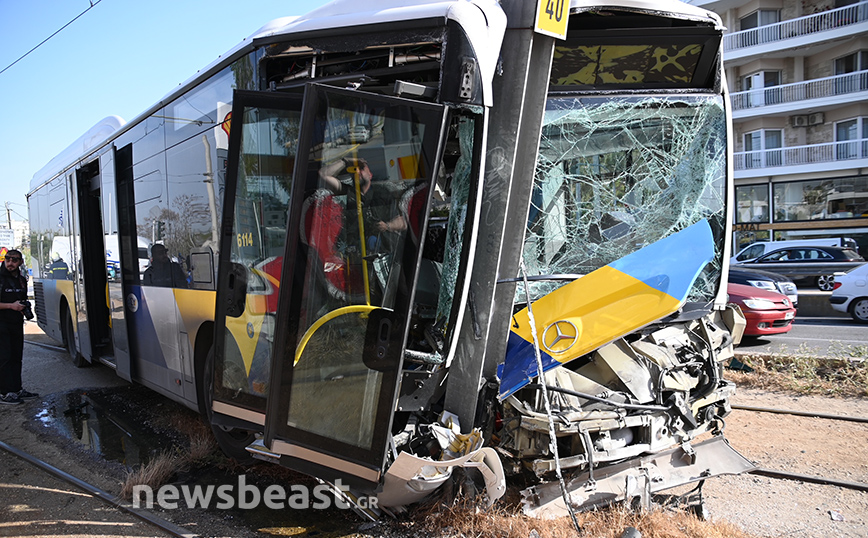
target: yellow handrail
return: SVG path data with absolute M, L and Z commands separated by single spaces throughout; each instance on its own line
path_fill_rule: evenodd
M 378 308 L 370 305 L 350 305 L 333 310 L 320 318 L 312 325 L 308 328 L 302 337 L 297 347 L 293 366 L 297 364 L 308 342 L 316 330 L 329 321 L 341 315 L 352 313 L 368 313 Z

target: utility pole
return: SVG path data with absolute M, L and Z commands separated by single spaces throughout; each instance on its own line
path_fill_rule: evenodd
M 11 211 L 9 207 L 9 202 L 7 201 L 6 200 L 5 204 L 7 216 L 7 224 L 9 229 L 12 229 L 11 215 Z

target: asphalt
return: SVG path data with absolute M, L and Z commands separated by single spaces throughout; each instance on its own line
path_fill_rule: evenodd
M 832 292 L 825 292 L 813 289 L 799 289 L 799 293 L 798 316 L 825 317 L 833 317 L 850 318 L 847 314 L 833 310 L 829 301 Z

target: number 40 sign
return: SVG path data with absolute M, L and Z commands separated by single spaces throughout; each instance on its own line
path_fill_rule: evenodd
M 569 0 L 538 0 L 537 7 L 537 13 L 535 31 L 539 33 L 562 39 L 566 39 L 567 23 L 569 16 Z

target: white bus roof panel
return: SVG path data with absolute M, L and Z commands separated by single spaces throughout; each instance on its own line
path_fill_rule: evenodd
M 357 0 L 335 0 L 302 16 L 283 17 L 271 21 L 169 92 L 152 107 L 135 118 L 134 123 L 198 84 L 215 70 L 229 63 L 244 50 L 253 48 L 253 41 L 257 39 L 321 31 L 330 29 L 438 18 L 455 21 L 463 28 L 474 47 L 484 85 L 483 93 L 487 106 L 491 104 L 491 82 L 494 75 L 506 26 L 506 16 L 496 0 L 421 0 L 412 5 L 406 5 L 407 0 L 378 0 L 362 3 Z M 100 122 L 54 158 L 33 176 L 30 187 L 31 192 L 72 164 L 124 126 L 127 122 L 116 116 L 112 116 Z
M 271 21 L 166 95 L 161 101 L 167 102 L 199 81 L 202 73 L 206 73 L 258 39 L 281 36 L 291 37 L 292 35 L 333 29 L 436 18 L 456 21 L 464 29 L 475 49 L 485 87 L 486 104 L 490 105 L 490 86 L 500 53 L 500 46 L 506 26 L 506 16 L 498 2 L 491 0 L 457 0 L 447 1 L 437 0 L 419 1 L 412 5 L 407 5 L 407 0 L 379 0 L 361 3 L 357 0 L 335 0 L 301 16 L 285 17 Z
M 616 1 L 572 0 L 570 4 L 571 11 L 576 10 L 585 11 L 609 8 L 630 10 L 651 13 L 659 13 L 688 20 L 715 22 L 717 29 L 724 29 L 719 16 L 713 12 L 676 0 L 620 0 Z
M 113 115 L 105 118 L 100 121 L 48 162 L 44 167 L 34 174 L 30 187 L 32 191 L 61 171 L 96 147 L 124 126 L 126 122 L 118 116 Z

